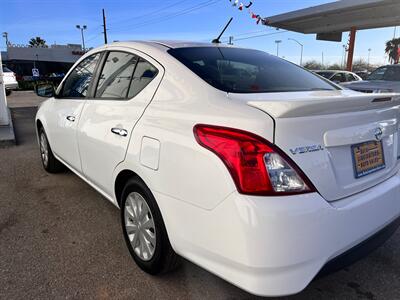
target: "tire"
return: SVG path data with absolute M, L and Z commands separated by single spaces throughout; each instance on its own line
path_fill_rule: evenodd
M 12 91 L 8 89 L 6 89 L 5 93 L 6 91 L 6 96 L 7 96 L 11 95 Z
M 154 275 L 168 272 L 176 269 L 180 262 L 179 257 L 172 249 L 160 211 L 154 197 L 148 187 L 138 178 L 133 178 L 128 181 L 122 193 L 121 210 L 121 221 L 123 233 L 126 244 L 133 259 L 140 268 L 147 273 Z M 150 212 L 146 214 L 146 209 Z M 137 209 L 135 215 L 135 207 Z
M 52 173 L 59 173 L 65 170 L 65 166 L 58 160 L 54 157 L 54 156 L 47 138 L 47 136 L 43 128 L 39 128 L 39 147 L 40 149 L 41 159 L 43 167 L 47 172 Z

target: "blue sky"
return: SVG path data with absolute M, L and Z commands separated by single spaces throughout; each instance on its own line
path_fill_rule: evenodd
M 304 61 L 315 59 L 321 61 L 323 52 L 325 63 L 341 62 L 343 50 L 342 44 L 347 42 L 348 33 L 343 34 L 343 43 L 316 41 L 315 36 L 284 32 L 262 26 L 257 26 L 246 11 L 241 11 L 231 6 L 229 0 L 142 0 L 1 0 L 2 6 L 0 13 L 0 31 L 8 32 L 10 42 L 17 44 L 26 44 L 31 37 L 40 36 L 46 40 L 48 44 L 81 43 L 80 32 L 75 28 L 75 24 L 84 24 L 89 27 L 85 34 L 87 46 L 94 47 L 103 44 L 102 30 L 101 9 L 106 9 L 109 40 L 158 39 L 180 39 L 200 41 L 209 41 L 216 36 L 230 17 L 234 17 L 234 21 L 226 33 L 226 37 L 233 35 L 237 39 L 258 35 L 271 34 L 255 38 L 236 40 L 235 45 L 260 49 L 272 53 L 276 54 L 276 45 L 274 41 L 278 39 L 283 41 L 280 47 L 280 55 L 298 64 L 300 57 L 300 47 L 288 38 L 295 38 L 304 44 Z M 358 32 L 355 56 L 367 59 L 368 55 L 368 49 L 371 48 L 371 63 L 382 64 L 387 62 L 384 51 L 384 45 L 387 40 L 393 38 L 394 28 L 385 28 Z M 331 2 L 333 0 L 253 0 L 253 11 L 264 16 L 269 16 L 315 5 Z M 2 51 L 5 45 L 4 38 L 1 42 Z M 244 0 L 245 5 L 249 0 Z

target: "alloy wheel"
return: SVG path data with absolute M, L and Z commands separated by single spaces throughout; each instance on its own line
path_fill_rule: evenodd
M 129 194 L 125 203 L 124 212 L 124 219 L 125 229 L 132 247 L 136 255 L 143 261 L 150 261 L 154 254 L 156 245 L 156 236 L 155 225 L 153 217 L 149 207 L 142 195 L 136 192 L 133 192 Z
M 44 166 L 48 166 L 49 156 L 48 144 L 47 139 L 44 133 L 41 133 L 40 138 L 40 150 L 41 156 Z

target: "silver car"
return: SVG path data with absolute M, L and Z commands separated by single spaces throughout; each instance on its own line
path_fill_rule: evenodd
M 384 66 L 377 69 L 369 75 L 365 81 L 356 82 L 343 85 L 347 88 L 361 92 L 368 93 L 382 93 L 393 92 L 400 93 L 400 65 L 387 65 L 389 66 Z

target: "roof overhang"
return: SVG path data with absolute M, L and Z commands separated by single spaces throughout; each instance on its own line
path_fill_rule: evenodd
M 335 2 L 308 8 L 274 16 L 268 18 L 268 25 L 274 27 L 307 34 L 330 33 L 337 32 L 337 33 L 350 31 L 353 27 L 358 30 L 388 27 L 400 25 L 400 0 L 343 0 Z

